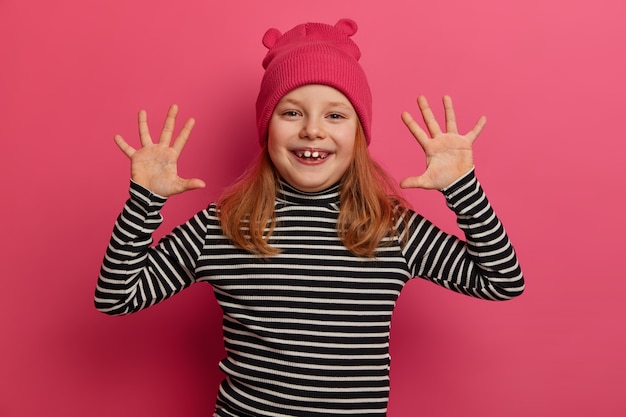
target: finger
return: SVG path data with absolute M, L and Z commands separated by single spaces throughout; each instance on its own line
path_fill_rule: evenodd
M 180 155 L 186 143 L 189 138 L 193 128 L 195 124 L 195 119 L 191 118 L 186 121 L 186 122 L 174 142 L 172 148 L 176 150 Z
M 428 135 L 419 125 L 412 117 L 409 112 L 403 112 L 401 116 L 402 120 L 407 127 L 411 133 L 416 139 L 422 148 L 426 147 L 426 142 L 430 139 Z
M 206 186 L 205 182 L 199 179 L 193 178 L 195 179 L 190 179 L 178 178 L 172 190 L 167 196 L 178 194 L 197 189 L 205 188 Z
M 152 140 L 149 131 L 147 120 L 147 114 L 145 110 L 140 110 L 138 114 L 138 125 L 139 131 L 140 141 L 143 147 L 147 146 L 152 145 Z
M 184 180 L 184 186 L 185 190 L 191 190 L 205 188 L 206 186 L 205 182 L 199 179 L 195 178 L 191 179 L 188 179 Z
M 423 119 L 432 137 L 436 136 L 442 133 L 438 123 L 428 103 L 428 102 L 424 96 L 419 96 L 417 100 Z
M 475 141 L 483 129 L 486 124 L 486 118 L 485 116 L 481 116 L 472 129 L 472 130 L 465 136 L 473 142 L 474 141 Z
M 445 113 L 446 127 L 446 133 L 458 133 L 458 131 L 455 114 L 451 97 L 446 95 L 443 98 L 443 104 Z
M 120 149 L 128 158 L 132 158 L 132 157 L 136 151 L 133 147 L 128 144 L 120 135 L 115 135 L 114 140 L 116 144 Z
M 175 126 L 176 117 L 178 112 L 178 107 L 175 103 L 169 108 L 160 137 L 159 142 L 161 144 L 168 145 L 170 144 Z
M 428 189 L 433 188 L 428 185 L 428 181 L 426 180 L 424 176 L 414 176 L 408 177 L 403 179 L 400 183 L 400 187 L 403 189 L 410 188 L 419 188 Z

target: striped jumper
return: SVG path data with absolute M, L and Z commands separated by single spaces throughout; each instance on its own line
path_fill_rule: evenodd
M 117 221 L 104 259 L 95 294 L 95 305 L 99 311 L 113 315 L 133 313 L 162 301 L 197 282 L 209 282 L 223 311 L 223 335 L 227 356 L 219 364 L 226 376 L 219 388 L 215 416 L 386 416 L 389 390 L 389 339 L 392 311 L 403 286 L 411 277 L 422 277 L 451 290 L 487 300 L 506 300 L 523 293 L 523 278 L 515 253 L 501 224 L 488 202 L 472 171 L 443 191 L 448 206 L 457 214 L 459 227 L 465 234 L 466 242 L 443 232 L 420 215 L 409 211 L 410 220 L 401 233 L 409 233 L 406 239 L 390 238 L 379 247 L 374 258 L 356 257 L 345 248 L 337 237 L 336 224 L 339 211 L 339 185 L 318 193 L 304 193 L 284 184 L 275 204 L 278 223 L 270 243 L 283 251 L 278 256 L 262 259 L 233 246 L 222 233 L 214 204 L 203 210 L 152 247 L 151 235 L 161 222 L 160 210 L 166 200 L 131 182 L 130 197 Z

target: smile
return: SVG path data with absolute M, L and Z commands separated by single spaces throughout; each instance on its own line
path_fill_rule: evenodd
M 326 159 L 330 153 L 328 152 L 316 150 L 299 150 L 293 152 L 298 158 L 311 161 L 314 161 Z

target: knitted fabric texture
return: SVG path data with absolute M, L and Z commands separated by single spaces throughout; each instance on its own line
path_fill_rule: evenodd
M 273 28 L 268 30 L 261 40 L 268 51 L 263 61 L 265 70 L 256 104 L 257 123 L 260 145 L 264 145 L 267 139 L 269 121 L 277 104 L 285 94 L 301 86 L 312 84 L 326 85 L 337 89 L 347 97 L 355 109 L 360 121 L 368 144 L 371 138 L 372 96 L 366 76 L 358 61 L 361 55 L 358 47 L 350 37 L 355 34 L 358 28 L 355 22 L 349 19 L 341 19 L 334 26 L 320 23 L 305 23 L 297 26 L 283 34 L 277 29 Z

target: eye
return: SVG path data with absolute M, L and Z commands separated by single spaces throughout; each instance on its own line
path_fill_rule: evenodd
M 297 111 L 293 110 L 287 110 L 282 112 L 282 115 L 288 117 L 295 117 L 299 116 L 299 113 Z
M 341 114 L 339 113 L 330 113 L 327 117 L 331 119 L 337 120 L 346 118 Z

